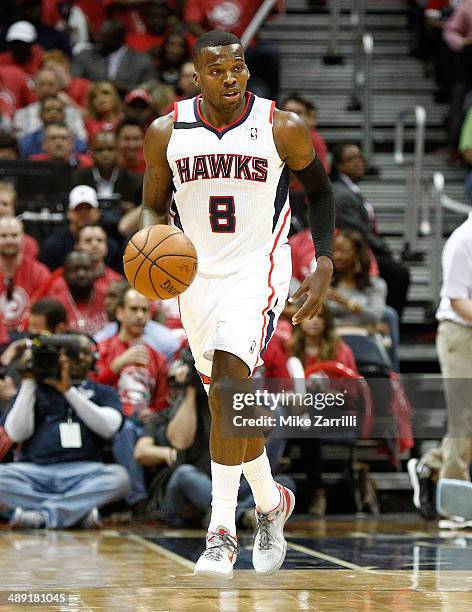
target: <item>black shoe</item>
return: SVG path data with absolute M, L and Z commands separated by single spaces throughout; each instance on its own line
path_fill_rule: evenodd
M 433 471 L 427 466 L 418 461 L 418 459 L 410 459 L 407 465 L 409 477 L 414 491 L 413 502 L 418 511 L 425 519 L 432 520 L 437 518 L 436 503 L 436 483 L 433 477 Z

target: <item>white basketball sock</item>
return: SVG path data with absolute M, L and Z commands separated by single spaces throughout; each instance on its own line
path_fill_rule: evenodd
M 243 473 L 250 485 L 255 501 L 257 507 L 262 513 L 266 513 L 278 506 L 280 502 L 280 493 L 272 476 L 270 464 L 266 452 L 265 447 L 263 453 L 258 457 L 252 461 L 243 463 Z
M 237 465 L 231 466 L 219 464 L 211 461 L 212 485 L 212 508 L 210 524 L 208 531 L 215 532 L 218 528 L 222 526 L 229 530 L 230 535 L 236 535 L 235 514 L 242 470 L 242 465 Z

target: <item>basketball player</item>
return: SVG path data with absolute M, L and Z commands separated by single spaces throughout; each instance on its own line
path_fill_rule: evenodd
M 140 227 L 168 223 L 169 201 L 173 191 L 170 213 L 173 224 L 183 230 L 194 243 L 198 256 L 198 274 L 190 287 L 180 298 L 181 317 L 198 370 L 207 388 L 212 419 L 210 442 L 212 477 L 212 510 L 206 549 L 196 564 L 195 573 L 231 578 L 238 549 L 235 524 L 235 510 L 241 474 L 247 478 L 255 497 L 257 526 L 253 555 L 254 567 L 258 573 L 269 574 L 279 569 L 284 560 L 287 546 L 283 534 L 284 524 L 293 511 L 295 499 L 292 492 L 274 482 L 262 438 L 223 439 L 220 432 L 221 413 L 229 406 L 222 406 L 221 385 L 223 379 L 246 379 L 259 364 L 286 301 L 291 273 L 291 259 L 287 236 L 290 224 L 290 209 L 288 199 L 289 167 L 305 187 L 310 203 L 309 214 L 318 263 L 316 271 L 307 278 L 292 298 L 308 297 L 293 319 L 294 324 L 314 316 L 325 299 L 332 272 L 332 242 L 334 227 L 334 206 L 330 184 L 322 165 L 315 154 L 308 129 L 296 114 L 275 110 L 275 103 L 245 91 L 249 75 L 240 41 L 233 34 L 213 30 L 201 36 L 194 47 L 195 81 L 202 95 L 175 103 L 173 112 L 156 120 L 148 130 L 144 146 L 146 165 Z

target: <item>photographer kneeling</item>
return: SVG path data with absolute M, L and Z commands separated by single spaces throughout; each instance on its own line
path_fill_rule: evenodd
M 33 339 L 32 363 L 24 375 L 19 392 L 10 410 L 2 418 L 6 433 L 13 441 L 22 443 L 17 462 L 0 465 L 0 503 L 14 510 L 10 522 L 11 527 L 38 528 L 65 528 L 79 524 L 86 528 L 100 526 L 98 508 L 127 494 L 130 484 L 126 470 L 117 464 L 106 465 L 100 461 L 104 440 L 111 439 L 121 427 L 123 419 L 119 400 L 113 388 L 88 380 L 87 376 L 93 367 L 94 357 L 91 339 L 84 334 L 68 334 Z

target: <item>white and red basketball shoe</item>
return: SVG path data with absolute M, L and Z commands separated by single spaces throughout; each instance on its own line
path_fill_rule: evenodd
M 208 532 L 206 542 L 206 549 L 201 555 L 195 566 L 194 571 L 194 575 L 205 575 L 230 579 L 233 577 L 233 567 L 236 560 L 239 549 L 237 538 L 231 535 L 226 528 L 219 526 L 215 532 Z
M 257 523 L 253 552 L 253 564 L 257 573 L 268 575 L 277 571 L 282 565 L 286 555 L 287 544 L 283 534 L 284 525 L 293 512 L 295 505 L 295 497 L 293 492 L 281 485 L 277 484 L 280 494 L 280 503 L 276 508 L 264 514 L 257 509 L 255 515 Z

